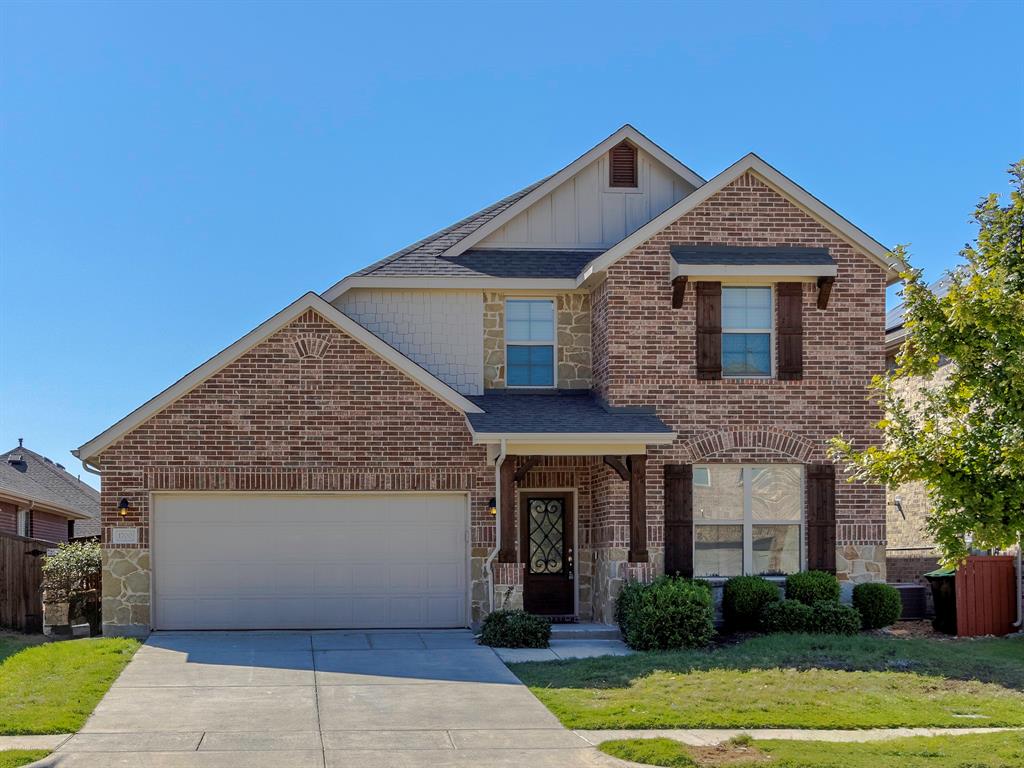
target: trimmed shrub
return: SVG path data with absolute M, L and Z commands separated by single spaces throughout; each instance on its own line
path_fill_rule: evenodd
M 861 628 L 861 616 L 858 610 L 851 606 L 828 600 L 823 600 L 815 603 L 812 607 L 811 632 L 822 634 L 849 635 L 857 634 Z
M 481 644 L 493 647 L 522 648 L 548 648 L 552 628 L 550 621 L 540 616 L 534 615 L 521 610 L 503 610 L 492 611 L 484 618 L 482 626 Z
M 776 585 L 761 576 L 737 576 L 726 581 L 723 589 L 722 606 L 723 616 L 726 626 L 733 631 L 755 630 L 759 628 L 762 610 L 766 605 L 777 602 L 781 599 Z
M 813 609 L 797 600 L 786 599 L 765 605 L 761 614 L 761 624 L 765 631 L 772 633 L 794 633 L 810 631 L 811 624 L 813 619 Z
M 902 600 L 897 589 L 887 584 L 881 583 L 862 583 L 854 587 L 853 594 L 853 604 L 860 613 L 864 629 L 876 629 L 892 625 L 899 619 L 902 613 Z
M 666 650 L 707 645 L 714 634 L 713 616 L 714 612 L 711 591 L 706 582 L 665 576 L 661 576 L 649 584 L 634 582 L 627 583 L 621 591 L 616 604 L 616 616 L 624 641 L 634 650 Z
M 838 601 L 840 594 L 839 582 L 835 575 L 824 571 L 807 571 L 787 575 L 785 585 L 785 598 L 796 600 L 810 606 L 820 601 Z

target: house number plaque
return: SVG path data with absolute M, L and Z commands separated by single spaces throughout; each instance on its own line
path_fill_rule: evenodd
M 138 528 L 132 527 L 116 527 L 112 529 L 112 544 L 138 544 Z

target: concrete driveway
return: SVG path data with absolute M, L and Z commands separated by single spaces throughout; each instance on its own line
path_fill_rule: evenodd
M 342 768 L 505 766 L 557 767 L 622 765 L 594 750 L 586 741 L 564 728 L 490 650 L 476 645 L 469 631 L 423 632 L 199 632 L 154 634 L 134 657 L 80 732 L 38 765 L 78 767 L 189 768 Z

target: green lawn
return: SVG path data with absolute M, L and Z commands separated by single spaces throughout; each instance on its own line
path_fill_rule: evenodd
M 958 736 L 916 737 L 864 743 L 842 743 L 769 740 L 753 742 L 751 747 L 691 748 L 667 739 L 635 739 L 607 742 L 598 747 L 604 752 L 622 759 L 671 768 L 862 768 L 896 766 L 903 768 L 1020 768 L 1024 763 L 1024 732 Z
M 553 662 L 515 664 L 510 667 L 568 728 L 744 728 L 767 727 L 834 728 L 1024 726 L 1024 638 L 953 641 L 857 636 L 772 635 L 717 649 L 653 653 Z
M 75 732 L 79 729 L 139 646 L 136 640 L 117 638 L 96 638 L 47 643 L 5 653 L 6 645 L 0 647 L 0 735 L 19 735 Z
M 27 635 L 0 631 L 0 663 L 9 656 L 27 647 L 39 644 L 45 641 L 42 635 Z
M 50 753 L 45 750 L 5 750 L 0 752 L 0 768 L 19 768 L 44 757 Z

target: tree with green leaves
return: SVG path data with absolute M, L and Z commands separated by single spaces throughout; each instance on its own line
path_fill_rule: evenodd
M 948 294 L 938 297 L 927 288 L 919 269 L 903 272 L 906 336 L 894 371 L 873 380 L 870 395 L 884 409 L 882 445 L 859 448 L 841 437 L 831 440 L 831 457 L 849 465 L 854 479 L 896 486 L 913 481 L 923 481 L 933 507 L 926 524 L 949 565 L 962 560 L 971 549 L 1004 549 L 1015 545 L 1024 529 L 1024 163 L 1023 159 L 1009 168 L 1012 190 L 1007 203 L 992 193 L 979 203 L 973 215 L 978 227 L 977 241 L 960 251 L 966 263 L 950 272 Z M 905 259 L 905 249 L 897 248 L 895 254 Z

